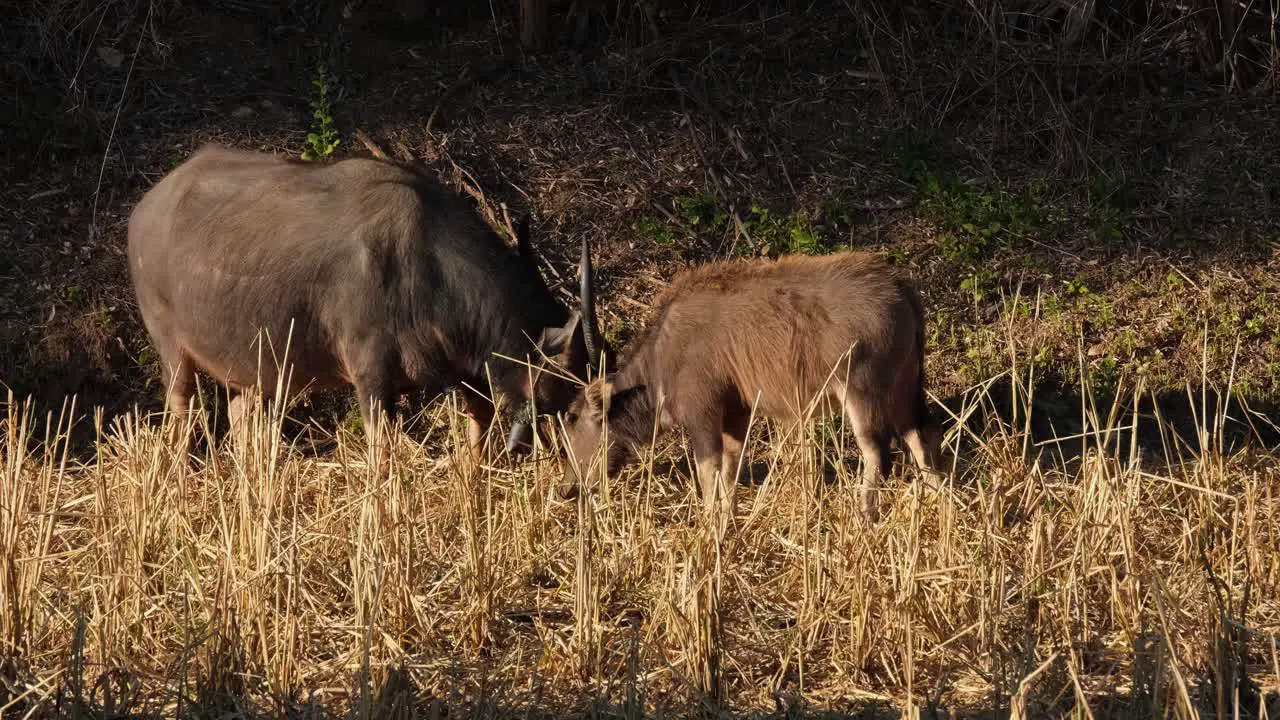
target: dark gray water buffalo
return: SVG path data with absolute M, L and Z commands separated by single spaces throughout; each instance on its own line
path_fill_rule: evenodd
M 473 450 L 479 450 L 494 407 L 480 392 L 492 387 L 520 401 L 535 400 L 539 411 L 558 412 L 570 403 L 576 386 L 566 377 L 585 378 L 589 358 L 599 355 L 589 259 L 584 242 L 582 259 L 581 312 L 570 312 L 554 298 L 538 271 L 524 222 L 518 232 L 518 250 L 510 249 L 462 198 L 410 167 L 374 159 L 350 159 L 323 165 L 207 144 L 149 190 L 131 212 L 128 234 L 129 269 L 144 323 L 162 363 L 168 410 L 186 411 L 198 368 L 236 390 L 260 385 L 268 395 L 275 389 L 286 343 L 291 376 L 288 392 L 353 384 L 366 428 L 373 428 L 378 405 L 389 419 L 399 392 L 419 388 L 431 396 L 451 388 L 463 388 Z M 514 450 L 532 439 L 528 418 L 514 424 L 508 448 Z M 531 366 L 499 358 L 529 359 Z
M 798 420 L 812 402 L 836 402 L 849 420 L 863 458 L 863 505 L 869 516 L 876 516 L 875 493 L 889 465 L 888 445 L 892 433 L 900 434 L 920 468 L 937 469 L 940 437 L 929 416 L 924 391 L 924 319 L 919 294 L 884 261 L 869 253 L 848 252 L 826 256 L 711 263 L 680 274 L 654 302 L 650 321 L 617 371 L 585 386 L 564 417 L 570 454 L 561 493 L 572 493 L 598 457 L 607 417 L 609 445 L 603 454 L 609 475 L 617 473 L 652 436 L 655 428 L 682 428 L 688 435 L 695 457 L 703 501 L 710 506 L 719 496 L 722 512 L 730 509 L 739 456 L 753 409 L 760 416 L 786 420 Z

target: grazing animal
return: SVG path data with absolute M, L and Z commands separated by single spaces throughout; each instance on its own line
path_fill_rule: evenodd
M 161 362 L 168 411 L 185 412 L 200 369 L 234 389 L 275 388 L 286 343 L 291 374 L 285 397 L 309 388 L 354 385 L 366 430 L 374 429 L 376 419 L 393 419 L 397 394 L 415 388 L 431 397 L 452 388 L 465 388 L 464 405 L 470 417 L 470 447 L 479 454 L 494 407 L 480 392 L 489 386 L 554 414 L 571 402 L 576 385 L 546 365 L 555 360 L 573 377 L 585 380 L 588 358 L 598 353 L 590 261 L 584 241 L 580 298 L 583 312 L 570 312 L 556 300 L 538 272 L 525 220 L 517 231 L 518 249 L 510 249 L 462 198 L 408 165 L 362 158 L 320 165 L 212 144 L 204 146 L 150 189 L 131 212 L 128 230 L 128 265 L 142 318 Z M 507 449 L 518 450 L 531 438 L 531 418 L 514 424 Z M 232 421 L 243 411 L 244 394 L 233 399 Z M 530 358 L 531 367 L 495 357 Z
M 781 420 L 799 420 L 812 401 L 834 400 L 849 418 L 863 459 L 863 508 L 870 517 L 876 517 L 875 493 L 889 465 L 888 445 L 893 431 L 902 437 L 919 467 L 937 469 L 940 436 L 929 417 L 924 392 L 924 320 L 919 293 L 878 256 L 855 251 L 820 257 L 792 256 L 775 260 L 730 261 L 710 263 L 682 273 L 655 299 L 650 322 L 616 372 L 595 380 L 582 389 L 563 418 L 570 454 L 560 495 L 572 495 L 598 455 L 607 418 L 606 474 L 615 475 L 653 435 L 654 428 L 682 428 L 691 440 L 703 502 L 710 506 L 720 497 L 722 513 L 731 509 L 738 459 L 752 413 Z

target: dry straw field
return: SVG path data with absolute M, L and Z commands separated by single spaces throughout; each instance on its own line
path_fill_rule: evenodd
M 519 48 L 518 2 L 442 3 L 417 26 L 364 12 L 378 2 L 0 0 L 0 76 L 7 115 L 0 152 L 0 364 L 0 474 L 0 718 L 442 718 L 742 716 L 788 718 L 1280 718 L 1280 144 L 1280 58 L 1274 1 L 766 0 L 556 2 L 542 53 Z M 384 462 L 348 415 L 350 396 L 265 410 L 242 440 L 223 438 L 218 410 L 201 417 L 192 456 L 175 456 L 159 416 L 158 363 L 137 318 L 123 260 L 125 217 L 142 192 L 204 141 L 320 158 L 364 154 L 356 128 L 468 191 L 490 218 L 531 212 L 544 275 L 570 295 L 577 247 L 586 238 L 596 259 L 603 330 L 621 350 L 641 328 L 648 302 L 680 268 L 710 258 L 865 249 L 884 254 L 918 282 L 926 301 L 930 409 L 944 421 L 950 477 L 938 487 L 919 483 L 899 452 L 874 525 L 858 515 L 857 454 L 837 415 L 792 428 L 753 423 L 733 525 L 719 537 L 700 509 L 681 436 L 663 436 L 641 463 L 569 501 L 552 494 L 562 470 L 553 447 L 520 464 L 465 462 L 466 424 L 453 397 L 413 408 Z
M 1280 666 L 1280 462 L 1267 454 L 1222 452 L 1220 407 L 1203 406 L 1198 435 L 1189 446 L 1160 422 L 1096 405 L 1084 387 L 1087 433 L 1032 444 L 1025 427 L 1035 366 L 1011 357 L 1012 408 L 999 408 L 989 382 L 966 392 L 948 441 L 953 481 L 932 488 L 898 477 L 878 525 L 862 522 L 839 425 L 816 422 L 749 443 L 757 487 L 738 487 L 736 522 L 723 537 L 705 517 L 670 441 L 621 480 L 599 479 L 573 503 L 552 499 L 560 465 L 549 455 L 519 467 L 478 467 L 463 461 L 464 420 L 448 401 L 424 410 L 425 439 L 393 431 L 391 462 L 373 463 L 361 437 L 339 432 L 329 453 L 308 453 L 272 403 L 247 435 L 189 463 L 174 454 L 159 427 L 136 415 L 93 419 L 97 451 L 87 464 L 68 459 L 65 432 L 80 410 L 64 405 L 44 437 L 27 436 L 35 410 L 11 401 L 3 426 L 0 521 L 6 716 L 70 712 L 73 717 L 482 717 L 683 715 L 698 708 L 804 717 L 809 707 L 868 718 L 1004 707 L 1017 717 L 1275 717 Z M 1165 455 L 1144 459 L 1136 441 L 1145 429 L 1164 440 Z

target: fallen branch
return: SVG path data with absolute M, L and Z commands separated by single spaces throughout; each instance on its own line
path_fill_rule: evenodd
M 353 133 L 356 139 L 364 145 L 375 158 L 385 161 L 391 161 L 390 156 L 366 133 L 362 129 L 358 128 Z

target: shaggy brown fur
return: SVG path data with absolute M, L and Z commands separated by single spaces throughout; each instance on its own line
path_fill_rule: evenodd
M 888 468 L 888 445 L 892 432 L 902 436 L 920 468 L 937 468 L 937 431 L 929 418 L 924 391 L 924 320 L 920 298 L 914 288 L 877 255 L 848 251 L 831 256 L 716 262 L 682 273 L 655 301 L 652 319 L 617 373 L 584 387 L 565 417 L 571 455 L 563 488 L 573 491 L 602 442 L 603 419 L 608 418 L 607 472 L 615 474 L 652 435 L 655 419 L 662 428 L 681 428 L 689 434 L 705 502 L 728 501 L 751 411 L 781 420 L 798 420 L 814 401 L 834 400 L 848 416 L 863 457 L 864 508 L 875 516 L 875 492 Z

